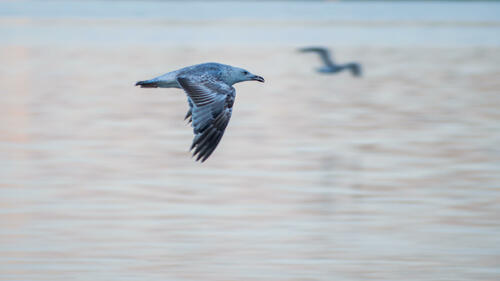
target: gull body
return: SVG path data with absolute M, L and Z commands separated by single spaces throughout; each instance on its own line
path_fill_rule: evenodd
M 217 63 L 204 63 L 175 70 L 151 79 L 137 82 L 135 86 L 140 86 L 143 88 L 178 88 L 183 89 L 187 96 L 189 109 L 185 117 L 191 124 L 195 135 L 190 150 L 194 149 L 193 156 L 197 156 L 196 160 L 200 160 L 203 162 L 210 156 L 217 146 L 223 135 L 231 116 L 233 106 L 236 92 L 232 85 L 241 82 L 254 80 L 255 81 L 264 82 L 264 78 L 253 74 L 246 70 L 238 67 Z

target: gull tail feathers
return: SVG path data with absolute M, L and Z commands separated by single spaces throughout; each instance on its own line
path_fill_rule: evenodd
M 159 88 L 158 81 L 153 80 L 149 80 L 139 81 L 134 85 L 136 86 L 140 86 L 142 88 Z

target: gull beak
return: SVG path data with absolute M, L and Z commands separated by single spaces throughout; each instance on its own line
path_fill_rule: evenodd
M 250 79 L 253 80 L 261 82 L 265 82 L 264 78 L 260 76 L 256 75 L 255 75 Z

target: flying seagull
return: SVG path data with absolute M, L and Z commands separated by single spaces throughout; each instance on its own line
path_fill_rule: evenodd
M 330 52 L 326 48 L 318 47 L 309 47 L 300 49 L 301 52 L 317 52 L 325 65 L 317 69 L 318 72 L 325 73 L 329 73 L 333 74 L 347 69 L 351 71 L 352 75 L 357 77 L 361 76 L 361 68 L 360 64 L 356 63 L 352 63 L 342 64 L 339 65 L 334 63 L 330 56 Z
M 186 94 L 189 106 L 185 119 L 189 118 L 188 122 L 190 122 L 194 132 L 194 138 L 190 150 L 194 149 L 193 156 L 197 156 L 196 161 L 201 160 L 202 163 L 210 156 L 217 146 L 222 137 L 230 119 L 235 98 L 235 90 L 232 85 L 239 82 L 255 80 L 263 83 L 265 78 L 255 75 L 244 69 L 223 64 L 217 63 L 204 63 L 179 69 L 165 74 L 149 80 L 136 82 L 136 86 L 140 86 L 143 88 L 182 88 Z

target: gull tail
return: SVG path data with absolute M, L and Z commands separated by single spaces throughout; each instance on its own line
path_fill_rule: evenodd
M 155 88 L 159 87 L 158 83 L 159 82 L 154 80 L 156 79 L 152 79 L 152 80 L 139 81 L 134 85 L 136 86 L 140 86 L 142 88 Z

